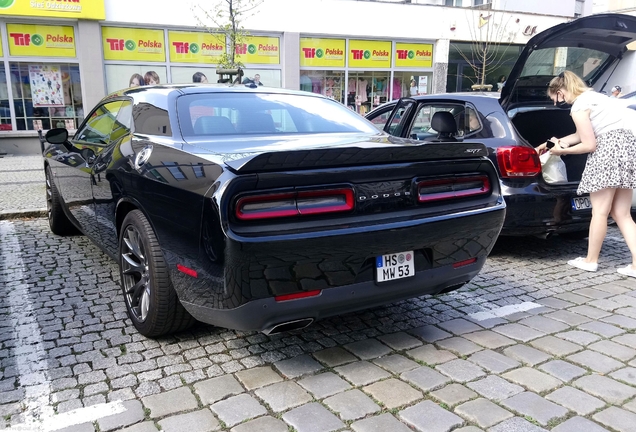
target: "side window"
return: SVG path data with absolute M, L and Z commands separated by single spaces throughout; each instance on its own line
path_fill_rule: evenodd
M 113 101 L 99 106 L 91 115 L 84 124 L 84 125 L 76 134 L 74 140 L 83 141 L 87 143 L 101 145 L 106 145 L 117 118 L 118 112 L 123 102 L 121 101 Z
M 395 136 L 402 136 L 402 133 L 405 127 L 407 127 L 406 123 L 409 111 L 413 106 L 416 102 L 412 100 L 402 100 L 398 103 L 399 105 L 392 111 L 393 115 L 389 121 L 388 129 L 388 133 Z
M 436 104 L 423 104 L 418 107 L 418 111 L 414 119 L 412 128 L 410 133 L 410 137 L 421 140 L 436 138 L 439 132 L 432 127 L 432 120 L 436 113 L 441 112 L 448 112 L 454 119 L 456 126 L 456 133 L 454 134 L 458 139 L 481 130 L 482 126 L 477 112 L 472 106 L 460 104 L 448 103 L 438 103 Z
M 139 103 L 134 106 L 132 116 L 134 124 L 134 128 L 136 133 L 147 135 L 172 136 L 170 121 L 167 110 L 161 108 L 147 103 Z
M 372 118 L 369 118 L 369 121 L 374 124 L 374 125 L 379 131 L 383 131 L 386 124 L 392 111 L 392 109 L 387 109 L 376 116 Z
M 132 105 L 130 101 L 124 101 L 120 107 L 109 139 L 111 142 L 117 140 L 131 132 L 132 118 Z
M 466 108 L 466 114 L 467 120 L 465 126 L 465 135 L 471 134 L 471 133 L 479 131 L 482 127 L 477 112 L 472 107 L 468 106 Z

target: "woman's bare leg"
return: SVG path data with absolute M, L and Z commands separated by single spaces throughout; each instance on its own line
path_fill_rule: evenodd
M 624 238 L 632 256 L 632 269 L 636 270 L 636 224 L 631 215 L 631 206 L 633 190 L 629 189 L 617 189 L 614 198 L 611 211 L 611 216 L 617 224 Z
M 608 217 L 610 213 L 616 189 L 604 189 L 590 193 L 590 198 L 592 205 L 592 219 L 590 224 L 588 244 L 588 253 L 585 262 L 592 263 L 597 263 L 598 261 L 601 249 L 607 230 L 607 225 Z

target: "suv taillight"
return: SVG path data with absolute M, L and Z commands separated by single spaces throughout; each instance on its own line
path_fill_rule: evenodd
M 268 219 L 342 212 L 353 210 L 354 206 L 354 194 L 352 189 L 346 188 L 317 190 L 245 196 L 237 200 L 235 214 L 239 220 L 251 220 Z
M 521 146 L 509 146 L 497 148 L 497 160 L 500 172 L 500 177 L 505 178 L 531 177 L 538 175 L 541 171 L 541 166 L 538 154 L 533 148 Z

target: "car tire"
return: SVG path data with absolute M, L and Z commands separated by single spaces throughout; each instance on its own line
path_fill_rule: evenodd
M 57 235 L 63 236 L 78 233 L 77 229 L 64 212 L 63 206 L 60 195 L 54 182 L 50 166 L 47 165 L 45 169 L 46 193 L 47 215 L 51 231 Z
M 181 331 L 186 329 L 195 323 L 195 319 L 188 313 L 180 302 L 173 287 L 166 262 L 155 234 L 148 220 L 140 210 L 133 210 L 126 215 L 122 224 L 119 241 L 118 259 L 122 289 L 128 314 L 137 330 L 146 337 L 155 337 Z
M 559 235 L 564 238 L 572 240 L 582 240 L 588 237 L 589 237 L 589 230 L 584 230 L 580 231 L 577 231 L 561 233 Z

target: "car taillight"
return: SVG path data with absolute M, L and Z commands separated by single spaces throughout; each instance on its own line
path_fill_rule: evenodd
M 489 194 L 491 191 L 491 184 L 488 176 L 484 175 L 479 176 L 461 177 L 456 177 L 440 179 L 435 179 L 422 181 L 417 184 L 418 198 L 418 202 L 423 203 L 474 196 Z
M 235 215 L 240 220 L 249 220 L 278 218 L 350 211 L 354 208 L 354 194 L 352 189 L 342 188 L 336 189 L 303 191 L 275 194 L 258 195 L 242 197 L 237 201 Z
M 518 146 L 511 146 L 509 147 L 501 147 L 497 149 L 497 160 L 501 177 L 506 178 L 529 177 L 538 175 L 541 171 L 541 166 L 538 154 L 533 148 Z

